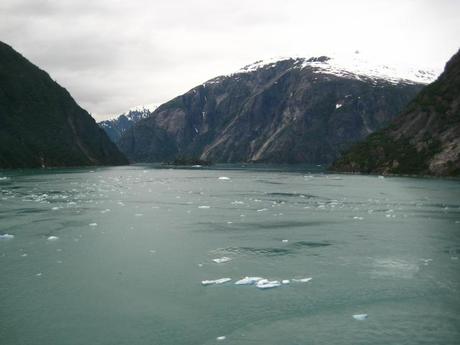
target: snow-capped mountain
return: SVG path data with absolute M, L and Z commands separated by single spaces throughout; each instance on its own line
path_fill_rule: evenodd
M 247 161 L 289 163 L 329 163 L 338 157 L 341 151 L 387 124 L 391 121 L 428 81 L 436 76 L 430 72 L 407 73 L 397 72 L 393 68 L 377 67 L 357 61 L 348 63 L 322 56 L 310 58 L 291 58 L 262 61 L 246 66 L 234 73 L 217 77 L 206 82 L 162 105 L 147 118 L 139 121 L 130 129 L 126 131 L 118 142 L 119 148 L 133 161 L 141 162 L 171 160 L 180 156 L 220 162 L 238 162 Z
M 107 120 L 97 123 L 106 133 L 113 142 L 117 142 L 120 138 L 123 133 L 134 125 L 134 124 L 143 119 L 149 117 L 158 106 L 157 104 L 149 104 L 137 106 L 132 108 L 127 112 L 120 115 L 116 118 L 111 120 Z
M 337 76 L 362 80 L 386 81 L 394 84 L 401 83 L 408 83 L 427 84 L 432 82 L 438 77 L 441 72 L 440 70 L 420 68 L 403 64 L 380 64 L 364 58 L 358 53 L 349 56 L 331 57 L 326 56 L 312 57 L 307 58 L 303 57 L 280 57 L 257 61 L 240 69 L 230 75 L 252 72 L 262 68 L 271 68 L 283 61 L 293 61 L 292 66 L 293 69 L 310 69 L 316 73 L 329 74 Z

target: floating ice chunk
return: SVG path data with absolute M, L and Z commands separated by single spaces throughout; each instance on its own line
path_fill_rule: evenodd
M 206 205 L 202 205 L 197 207 L 200 209 L 210 209 L 211 207 Z
M 285 285 L 290 283 L 290 280 L 286 279 L 284 280 L 282 280 L 282 284 L 284 284 Z
M 261 279 L 263 280 L 259 280 L 256 284 L 256 287 L 260 289 L 266 289 L 275 288 L 281 286 L 281 283 L 278 281 L 270 281 L 266 279 Z
M 338 109 L 342 107 L 344 105 L 337 103 L 336 105 L 336 109 Z
M 204 280 L 201 282 L 203 286 L 212 285 L 218 284 L 217 285 L 226 283 L 232 280 L 230 279 L 232 278 L 219 278 L 221 279 L 211 280 Z
M 55 241 L 59 239 L 58 238 L 57 236 L 49 236 L 47 239 L 47 240 L 51 241 Z
M 216 340 L 221 341 L 225 340 L 226 338 L 226 336 L 220 336 L 216 338 Z
M 203 166 L 201 165 L 193 165 L 192 168 L 200 168 Z
M 230 203 L 234 205 L 240 205 L 245 203 L 242 201 L 234 201 Z
M 9 177 L 0 177 L 0 181 L 4 181 L 9 180 Z
M 60 209 L 60 207 L 52 207 L 51 211 L 52 210 L 55 211 Z
M 261 277 L 247 277 L 247 276 L 235 282 L 235 285 L 253 285 L 262 280 L 264 279 Z
M 287 239 L 283 239 L 282 242 L 283 243 L 288 243 L 288 240 Z
M 356 314 L 354 315 L 353 316 L 353 317 L 355 320 L 362 321 L 368 318 L 368 314 Z
M 358 216 L 354 216 L 353 219 L 358 220 L 362 220 L 365 218 Z
M 95 223 L 90 223 L 89 226 L 94 227 L 95 227 L 99 224 Z
M 221 180 L 230 180 L 230 178 L 225 176 L 222 176 L 217 179 Z
M 257 212 L 264 212 L 269 210 L 266 208 L 261 208 L 263 209 L 258 209 Z
M 38 277 L 42 276 L 42 275 L 41 271 L 40 273 L 37 273 L 36 276 Z
M 27 253 L 23 253 L 22 255 L 21 253 L 21 257 L 26 257 L 29 255 Z
M 310 276 L 309 278 L 293 279 L 294 282 L 300 282 L 305 283 L 311 281 L 312 279 Z
M 214 261 L 216 263 L 223 263 L 231 261 L 231 258 L 227 257 L 222 257 L 220 258 L 212 259 L 212 261 Z
M 2 234 L 4 235 L 0 235 L 0 240 L 9 240 L 14 238 L 14 235 L 8 234 Z

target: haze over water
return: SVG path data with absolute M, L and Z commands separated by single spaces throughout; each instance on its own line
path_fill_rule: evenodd
M 324 174 L 319 167 L 219 166 L 212 168 L 162 169 L 157 166 L 137 165 L 115 168 L 9 171 L 0 172 L 0 235 L 14 235 L 0 238 L 0 344 L 48 345 L 99 344 L 339 344 L 459 344 L 460 337 L 460 182 L 448 180 Z M 268 290 L 233 283 L 247 275 L 291 282 Z M 233 280 L 221 285 L 203 286 L 200 282 L 227 277 Z M 357 314 L 368 314 L 361 322 L 352 317 Z M 223 257 L 232 259 L 222 264 L 212 261 Z M 313 278 L 307 282 L 294 281 L 303 278 Z

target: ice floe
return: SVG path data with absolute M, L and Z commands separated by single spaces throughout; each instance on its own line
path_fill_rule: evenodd
M 210 285 L 217 285 L 226 283 L 232 280 L 230 279 L 232 278 L 219 278 L 221 279 L 211 280 L 204 280 L 200 283 L 205 286 Z
M 197 207 L 200 209 L 210 209 L 211 207 L 206 205 L 202 205 Z
M 50 241 L 55 241 L 59 239 L 57 236 L 50 236 L 46 239 Z
M 260 289 L 266 289 L 275 288 L 281 286 L 281 284 L 278 280 L 270 281 L 266 279 L 261 279 L 263 280 L 259 280 L 256 284 L 256 287 Z
M 230 178 L 225 176 L 224 176 L 222 176 L 217 179 L 222 180 L 228 180 L 226 181 L 231 180 Z
M 228 262 L 232 260 L 231 258 L 227 257 L 224 256 L 224 257 L 213 259 L 211 260 L 214 262 L 220 264 L 220 263 L 224 263 Z
M 221 341 L 225 340 L 226 338 L 226 336 L 220 336 L 216 338 L 216 340 Z
M 281 283 L 285 285 L 290 284 L 290 280 L 288 279 L 284 279 L 284 281 L 283 279 Z
M 353 317 L 355 320 L 362 321 L 368 318 L 368 314 L 354 314 Z
M 4 235 L 0 235 L 0 240 L 9 240 L 14 238 L 14 235 L 10 234 L 2 234 Z
M 298 282 L 305 283 L 310 281 L 314 278 L 309 277 L 307 278 L 293 279 L 294 282 Z
M 99 224 L 95 223 L 90 223 L 89 226 L 94 227 L 95 227 Z
M 261 277 L 249 277 L 247 276 L 235 282 L 235 285 L 253 285 L 262 280 L 264 279 Z

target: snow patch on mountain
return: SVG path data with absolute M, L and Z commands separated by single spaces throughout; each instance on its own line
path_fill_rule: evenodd
M 280 57 L 257 61 L 242 68 L 228 76 L 234 76 L 243 73 L 247 73 L 256 71 L 260 69 L 267 69 L 275 67 L 278 63 L 291 61 L 293 68 L 303 69 L 310 68 L 316 73 L 328 74 L 348 78 L 363 80 L 383 80 L 394 84 L 403 83 L 413 83 L 427 84 L 433 82 L 439 75 L 441 71 L 430 69 L 425 69 L 403 64 L 395 65 L 391 65 L 380 64 L 363 58 L 358 52 L 350 56 L 331 57 L 323 56 L 306 58 L 304 57 Z

